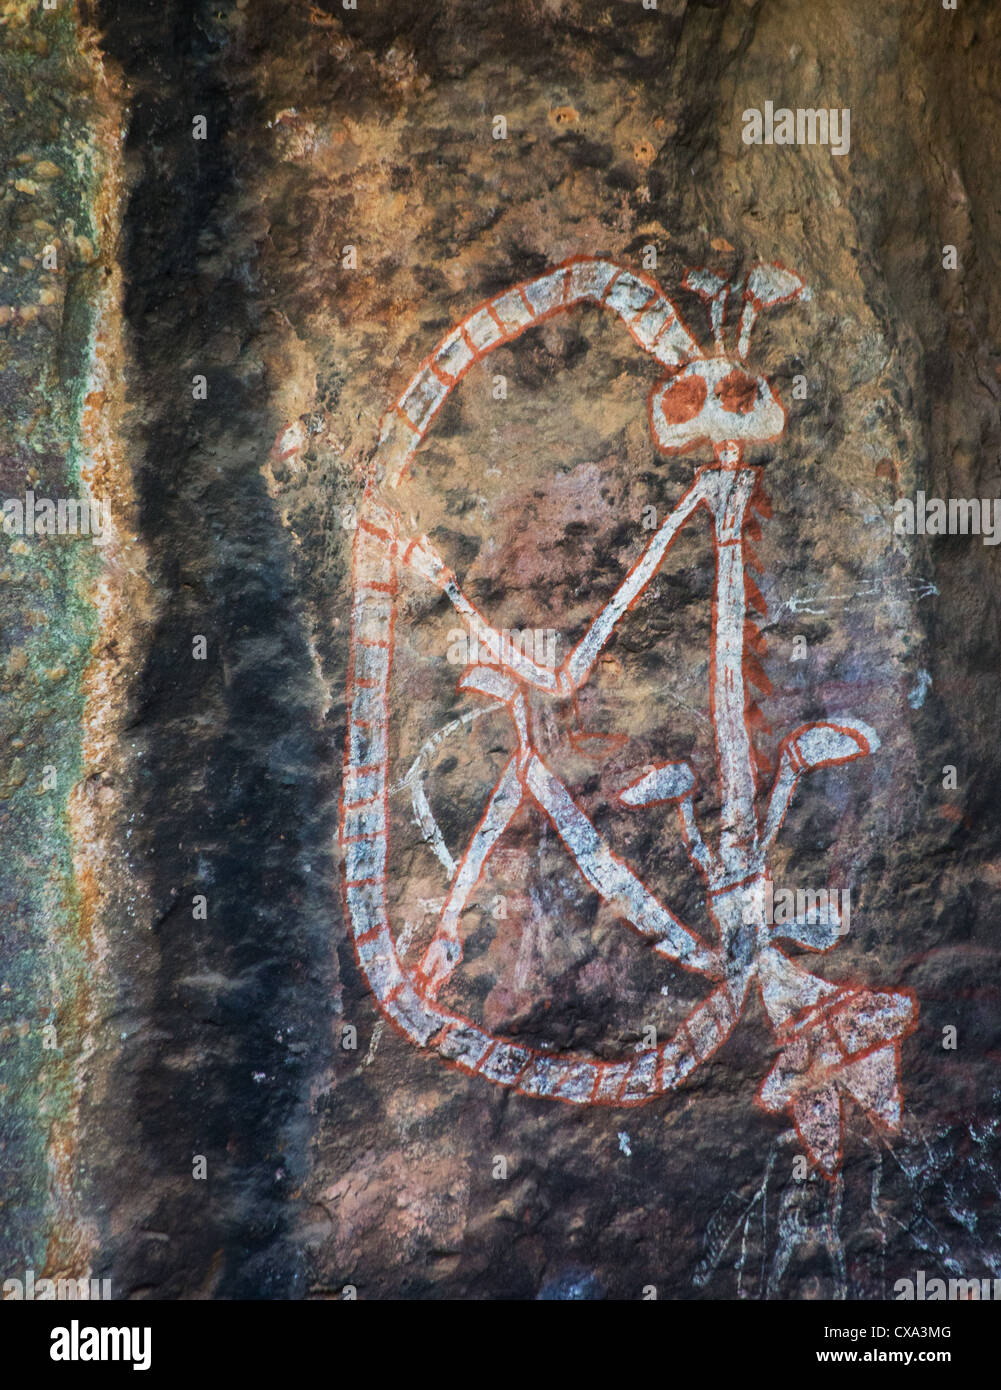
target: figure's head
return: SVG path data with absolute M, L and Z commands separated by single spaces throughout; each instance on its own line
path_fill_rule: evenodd
M 778 265 L 756 265 L 745 280 L 736 356 L 728 355 L 723 332 L 731 285 L 711 272 L 700 270 L 688 272 L 683 283 L 702 297 L 709 305 L 715 350 L 713 354 L 692 359 L 666 380 L 658 383 L 651 394 L 649 405 L 651 430 L 656 443 L 663 453 L 681 453 L 708 442 L 720 456 L 738 456 L 745 445 L 769 442 L 783 434 L 787 412 L 766 378 L 748 373 L 745 366 L 751 331 L 760 310 L 805 295 L 803 280 Z

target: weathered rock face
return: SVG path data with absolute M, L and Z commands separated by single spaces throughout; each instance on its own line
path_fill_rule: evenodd
M 514 1298 L 884 1297 L 918 1269 L 987 1277 L 1001 1260 L 996 906 L 1001 885 L 998 552 L 990 537 L 899 533 L 897 501 L 1001 496 L 1001 306 L 994 91 L 1001 26 L 991 3 L 799 3 L 518 4 L 107 3 L 82 12 L 6 5 L 8 138 L 2 330 L 6 495 L 108 499 L 106 537 L 5 537 L 4 1031 L 4 1268 L 110 1277 L 116 1296 Z M 723 478 L 711 447 L 659 450 L 650 391 L 713 348 L 710 307 L 684 279 L 695 266 L 734 286 L 722 338 L 735 438 L 761 377 L 787 411 L 784 428 L 748 433 L 749 524 L 716 538 L 710 505 L 693 516 L 572 690 L 555 677 L 698 476 Z M 842 930 L 770 950 L 735 900 L 762 867 L 742 842 L 708 884 L 686 850 L 673 803 L 623 803 L 620 792 L 666 762 L 691 765 L 693 811 L 711 848 L 753 832 L 735 788 L 752 764 L 758 828 L 790 734 L 811 723 L 873 730 L 868 756 L 804 773 L 766 863 L 774 886 L 839 892 Z M 838 112 L 843 145 L 745 142 L 765 106 Z M 424 379 L 439 406 L 397 487 L 391 439 L 416 444 L 423 406 L 406 388 L 452 328 L 489 300 L 495 306 Z M 721 954 L 702 972 L 654 946 L 637 883 Z M 740 356 L 737 331 L 746 276 L 758 264 L 785 266 L 808 291 L 761 310 Z M 497 296 L 585 255 L 622 269 L 618 287 L 577 270 L 503 308 Z M 655 336 L 633 274 L 661 287 L 693 340 Z M 463 620 L 465 600 L 536 663 L 532 677 Z M 452 910 L 464 956 L 446 980 L 434 978 L 435 937 Z M 688 386 L 666 410 L 678 429 L 701 408 Z M 738 655 L 717 679 L 731 621 Z
M 67 6 L 51 14 L 32 4 L 4 5 L 2 79 L 4 170 L 0 336 L 3 519 L 2 606 L 3 831 L 0 1038 L 4 1194 L 0 1217 L 3 1270 L 16 1278 L 26 1266 L 85 1269 L 91 1260 L 90 1226 L 76 1184 L 80 1104 L 87 1083 L 84 1060 L 101 1026 L 95 992 L 99 986 L 102 928 L 92 915 L 100 860 L 90 854 L 93 814 L 105 793 L 97 708 L 125 674 L 99 682 L 94 657 L 103 649 L 102 622 L 113 613 L 115 584 L 103 561 L 113 522 L 126 511 L 127 473 L 113 453 L 119 274 L 114 260 L 116 151 L 121 112 L 102 80 L 100 57 Z

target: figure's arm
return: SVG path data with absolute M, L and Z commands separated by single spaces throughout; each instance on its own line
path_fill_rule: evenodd
M 628 806 L 675 804 L 679 815 L 684 843 L 691 861 L 710 882 L 717 877 L 722 867 L 717 857 L 705 843 L 695 817 L 693 803 L 695 780 L 690 765 L 682 762 L 654 764 L 645 775 L 619 792 L 619 801 Z
M 488 652 L 492 662 L 539 689 L 554 693 L 557 688 L 557 672 L 528 658 L 511 639 L 495 629 L 487 622 L 463 592 L 453 572 L 448 568 L 427 537 L 423 536 L 400 549 L 401 558 L 407 566 L 440 589 L 448 598 L 479 646 Z
M 781 745 L 779 767 L 761 834 L 762 851 L 769 848 L 782 825 L 794 792 L 803 773 L 822 767 L 838 765 L 863 757 L 879 748 L 879 739 L 874 730 L 861 720 L 846 720 L 841 722 L 820 722 L 805 726 L 786 738 Z
M 643 553 L 561 668 L 575 689 L 586 681 L 599 655 L 619 620 L 653 578 L 681 528 L 706 495 L 700 475 L 651 539 Z

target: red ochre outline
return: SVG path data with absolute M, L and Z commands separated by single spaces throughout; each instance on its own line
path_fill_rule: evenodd
M 349 881 L 345 870 L 341 885 L 345 916 L 351 926 L 352 944 L 359 969 L 367 981 L 383 1017 L 408 1042 L 439 1053 L 446 1039 L 457 1029 L 468 1029 L 488 1043 L 483 1055 L 473 1066 L 460 1058 L 440 1057 L 445 1064 L 471 1075 L 484 1076 L 484 1068 L 499 1047 L 508 1047 L 527 1058 L 522 1067 L 507 1078 L 484 1078 L 528 1096 L 572 1104 L 633 1107 L 646 1104 L 682 1084 L 690 1073 L 715 1054 L 732 1032 L 742 1012 L 746 996 L 735 1002 L 726 983 L 720 983 L 697 1005 L 672 1036 L 658 1047 L 615 1062 L 580 1055 L 556 1053 L 490 1035 L 485 1027 L 428 999 L 420 984 L 417 970 L 406 971 L 400 962 L 386 904 L 385 874 Z M 355 539 L 352 570 L 355 581 L 350 654 L 347 678 L 348 716 L 345 738 L 345 773 L 339 799 L 341 845 L 360 840 L 382 841 L 387 857 L 389 849 L 388 760 L 389 713 L 387 696 L 393 656 L 398 576 L 398 537 L 365 518 L 360 519 Z M 568 302 L 572 266 L 584 263 L 615 264 L 600 256 L 577 255 L 529 280 L 523 281 L 480 303 L 422 361 L 408 383 L 404 395 L 426 369 L 447 389 L 419 430 L 403 409 L 401 397 L 393 408 L 417 437 L 414 447 L 426 435 L 448 393 L 477 361 L 527 330 L 578 303 L 590 302 L 587 296 Z M 381 762 L 356 766 L 351 761 L 351 727 L 372 726 L 373 721 L 355 721 L 352 712 L 357 689 L 381 689 L 380 709 L 384 747 Z M 828 1015 L 839 1012 L 861 994 L 891 994 L 911 1000 L 912 1016 L 899 1033 L 848 1058 L 834 1030 L 830 1031 L 846 1060 L 820 1077 L 820 1085 L 835 1077 L 844 1066 L 859 1061 L 874 1052 L 893 1045 L 896 1071 L 899 1077 L 901 1043 L 918 1025 L 918 1003 L 911 990 L 874 990 L 869 986 L 846 983 L 836 987 L 845 1001 Z M 480 350 L 475 349 L 465 326 L 484 309 L 503 331 L 503 326 L 492 306 L 513 291 L 519 294 L 531 319 Z M 586 1067 L 595 1073 L 589 1096 L 583 1099 L 557 1091 L 542 1093 L 524 1090 L 522 1082 L 542 1063 L 556 1063 L 565 1074 L 559 1087 L 564 1087 L 574 1072 Z M 390 961 L 404 978 L 383 996 L 377 990 L 362 961 L 359 945 L 385 931 L 389 947 Z M 423 1045 L 390 1011 L 390 1007 L 407 982 L 420 1002 L 442 1023 Z M 389 596 L 388 640 L 362 642 L 356 632 L 356 616 L 362 617 L 371 592 Z M 383 542 L 393 578 L 390 583 L 367 582 L 356 584 L 363 535 Z M 375 902 L 376 923 L 359 936 L 348 900 L 349 887 L 378 885 L 379 892 Z M 525 292 L 527 286 L 562 272 L 564 276 L 561 300 L 541 314 L 535 313 Z M 344 837 L 347 812 L 381 802 L 384 830 L 360 836 Z M 657 281 L 641 272 L 629 270 L 630 275 L 666 303 L 669 313 L 652 343 L 653 347 L 675 322 L 697 348 L 697 341 Z M 444 344 L 457 330 L 473 357 L 454 377 L 433 363 Z M 359 681 L 355 675 L 357 648 L 363 644 L 388 651 L 382 680 Z M 349 775 L 360 776 L 375 772 L 382 780 L 377 794 L 358 802 L 346 803 L 345 792 Z M 823 999 L 774 1031 L 780 1048 L 809 1023 L 811 1015 L 825 1013 Z M 652 438 L 657 439 L 652 416 L 654 397 L 685 364 L 703 357 L 698 351 L 686 357 L 676 348 L 681 361 L 674 369 L 668 367 L 669 376 L 656 384 L 647 399 Z M 760 535 L 760 527 L 748 516 L 752 508 L 768 516 L 767 499 L 760 496 L 760 468 L 758 482 L 745 510 L 742 527 Z M 710 1017 L 714 1039 L 710 1047 L 700 1049 L 689 1024 L 701 1014 Z M 651 1057 L 655 1059 L 648 1094 L 627 1099 L 623 1094 L 638 1073 L 649 1067 Z M 663 1071 L 669 1050 L 675 1063 L 693 1057 L 694 1062 L 676 1082 L 668 1083 Z M 745 575 L 745 612 L 754 605 L 765 616 L 768 611 L 754 581 Z M 623 323 L 642 350 L 650 352 L 632 328 L 653 307 L 649 302 Z M 624 1067 L 624 1075 L 614 1094 L 602 1096 L 598 1094 L 608 1076 Z M 608 295 L 626 268 L 618 265 L 596 303 L 605 307 Z M 841 1138 L 834 1167 L 829 1173 L 815 1158 L 815 1164 L 826 1177 L 834 1179 L 843 1157 L 843 1118 Z M 796 771 L 798 759 L 792 746 L 801 729 L 784 741 Z M 760 1100 L 767 1076 L 760 1085 L 754 1101 L 768 1114 L 776 1114 Z M 806 1153 L 812 1156 L 814 1151 L 803 1136 L 793 1113 L 793 1121 Z M 703 441 L 689 441 L 682 450 L 662 449 L 666 453 L 689 452 Z M 783 428 L 766 443 L 775 441 L 784 433 L 787 416 L 783 404 L 775 397 L 783 413 Z M 749 705 L 745 707 L 745 726 L 753 752 Z M 712 509 L 705 495 L 692 508 L 691 516 L 702 506 Z M 874 1122 L 893 1133 L 896 1127 L 887 1125 L 876 1115 L 869 1112 Z M 862 755 L 860 751 L 824 765 L 836 765 Z M 375 477 L 374 470 L 366 487 L 366 500 L 370 500 Z M 745 292 L 741 306 L 751 299 L 759 313 L 763 305 Z M 408 456 L 393 485 L 402 479 L 411 460 Z M 836 726 L 843 732 L 858 737 L 858 730 L 847 726 Z M 775 303 L 789 302 L 802 291 L 796 290 Z M 729 296 L 723 314 L 724 327 L 732 300 Z M 713 600 L 713 630 L 717 621 L 715 593 Z M 734 884 L 724 884 L 715 891 L 732 891 Z M 710 703 L 714 702 L 713 683 L 710 679 Z M 707 904 L 711 913 L 712 892 L 708 894 Z M 524 772 L 519 768 L 519 778 L 524 786 Z M 737 468 L 746 467 L 738 455 Z M 627 607 L 628 612 L 638 600 L 638 596 Z M 718 545 L 714 527 L 713 544 Z M 760 975 L 756 980 L 761 993 Z M 746 655 L 746 640 L 741 651 Z
M 446 1037 L 456 1028 L 466 1026 L 491 1044 L 473 1067 L 458 1058 L 441 1058 L 444 1062 L 472 1075 L 483 1075 L 483 1068 L 498 1046 L 505 1045 L 528 1055 L 523 1067 L 509 1079 L 484 1078 L 539 1099 L 556 1099 L 568 1104 L 589 1104 L 630 1107 L 645 1104 L 683 1083 L 687 1076 L 716 1052 L 733 1031 L 739 1016 L 730 998 L 729 987 L 722 982 L 700 1001 L 671 1037 L 651 1051 L 608 1062 L 576 1054 L 564 1054 L 526 1047 L 512 1039 L 493 1038 L 486 1028 L 427 997 L 419 969 L 407 972 L 400 962 L 389 925 L 384 892 L 385 875 L 348 881 L 345 874 L 343 885 L 345 913 L 352 926 L 352 936 L 359 968 L 368 982 L 385 1018 L 412 1044 L 418 1041 L 387 1009 L 403 986 L 397 985 L 384 997 L 378 993 L 361 959 L 358 946 L 386 931 L 396 966 L 414 990 L 420 1001 L 445 1022 L 423 1047 L 440 1052 Z M 385 842 L 387 853 L 389 845 L 388 772 L 388 749 L 381 763 L 354 767 L 350 759 L 350 727 L 372 727 L 373 721 L 356 719 L 349 713 L 345 758 L 346 770 L 356 773 L 376 770 L 382 775 L 382 794 L 346 804 L 343 785 L 340 800 L 341 845 L 360 841 Z M 585 1099 L 552 1092 L 544 1095 L 523 1091 L 520 1082 L 542 1061 L 553 1061 L 568 1073 L 586 1066 L 595 1073 L 590 1093 Z M 369 536 L 388 543 L 385 557 L 393 566 L 394 581 L 386 583 L 365 579 L 354 590 L 362 606 L 369 594 L 386 594 L 395 599 L 398 589 L 399 540 L 365 518 L 359 521 L 353 569 L 358 569 L 358 557 Z M 389 642 L 363 643 L 390 650 L 383 681 L 366 681 L 362 687 L 355 675 L 357 640 L 353 619 L 348 678 L 349 711 L 353 709 L 355 689 L 382 688 L 381 709 L 384 738 L 388 733 L 389 715 L 386 694 L 391 667 L 396 605 L 391 605 Z M 348 886 L 378 886 L 382 889 L 376 907 L 386 919 L 385 928 L 380 921 L 359 936 L 354 932 L 354 919 L 347 901 Z M 381 800 L 385 829 L 358 836 L 344 836 L 346 814 Z M 688 1025 L 691 1018 L 708 1011 L 713 1019 L 715 1040 L 709 1048 L 700 1049 Z M 656 1058 L 649 1094 L 628 1099 L 622 1094 L 651 1056 Z M 668 1085 L 663 1074 L 667 1053 L 695 1057 L 695 1062 L 674 1085 Z M 599 1096 L 607 1076 L 625 1067 L 623 1078 L 613 1093 Z M 725 1023 L 720 1027 L 717 1005 L 724 1005 Z M 692 514 L 709 501 L 702 496 L 692 509 Z M 540 806 L 559 836 L 564 840 L 551 816 Z M 517 775 L 527 793 L 523 768 Z M 684 966 L 695 973 L 709 974 L 698 967 Z M 612 857 L 622 865 L 626 862 L 612 852 Z M 668 908 L 663 908 L 674 921 L 678 920 Z M 645 941 L 651 938 L 633 928 Z M 411 541 L 402 559 L 414 547 Z
M 395 412 L 415 435 L 407 459 L 390 486 L 399 485 L 409 468 L 411 455 L 426 435 L 452 388 L 458 384 L 470 369 L 495 349 L 506 345 L 530 329 L 580 304 L 593 303 L 606 308 L 608 295 L 624 272 L 652 291 L 653 298 L 628 320 L 617 314 L 637 345 L 651 356 L 663 336 L 677 324 L 696 350 L 686 356 L 679 347 L 674 350 L 681 360 L 674 369 L 659 363 L 667 372 L 678 370 L 688 362 L 702 359 L 697 340 L 658 281 L 645 272 L 621 265 L 604 256 L 582 253 L 573 256 L 537 275 L 516 283 L 478 303 L 435 345 L 430 354 L 420 362 L 383 422 Z M 402 404 L 412 385 L 427 369 L 447 388 L 441 399 L 428 414 L 422 427 L 418 427 L 406 412 Z M 570 273 L 575 266 L 585 264 L 613 266 L 615 271 L 598 298 L 586 295 L 576 299 L 567 299 L 572 277 Z M 458 331 L 472 357 L 454 376 L 433 364 L 444 344 Z M 525 292 L 528 287 L 563 273 L 562 293 L 557 303 L 541 313 L 535 312 Z M 511 330 L 505 329 L 493 306 L 512 293 L 519 295 L 531 319 Z M 662 300 L 669 312 L 650 346 L 643 342 L 633 328 L 649 310 L 656 299 Z M 477 349 L 468 334 L 467 327 L 471 320 L 483 311 L 487 312 L 501 331 L 501 337 L 481 349 Z
M 558 1100 L 568 1104 L 632 1107 L 648 1103 L 679 1085 L 725 1043 L 740 1016 L 725 982 L 719 984 L 698 1004 L 673 1035 L 655 1048 L 614 1061 L 529 1047 L 516 1040 L 492 1036 L 484 1026 L 428 998 L 417 969 L 406 970 L 400 962 L 390 925 L 385 896 L 386 874 L 348 881 L 346 869 L 341 884 L 345 915 L 350 925 L 356 961 L 376 1000 L 382 1015 L 410 1043 L 438 1053 L 445 1064 L 538 1099 Z M 339 800 L 341 845 L 361 841 L 389 844 L 388 746 L 380 762 L 356 767 L 351 760 L 351 728 L 370 724 L 353 718 L 358 640 L 355 617 L 363 618 L 368 595 L 389 593 L 395 599 L 398 589 L 399 540 L 363 518 L 356 532 L 353 572 L 357 569 L 361 551 L 374 536 L 386 543 L 385 557 L 393 565 L 394 583 L 377 587 L 366 580 L 356 587 L 348 672 L 348 722 L 345 738 L 345 774 Z M 390 958 L 422 1004 L 443 1021 L 441 1027 L 422 1045 L 388 1009 L 404 986 L 398 983 L 384 996 L 379 993 L 361 958 L 360 946 L 385 931 L 392 954 Z M 588 1096 L 579 1097 L 552 1092 L 543 1094 L 522 1090 L 522 1081 L 543 1062 L 553 1062 L 566 1072 L 562 1087 L 576 1069 L 587 1068 L 595 1074 Z M 458 1058 L 441 1057 L 441 1046 L 456 1028 L 468 1028 L 490 1044 L 474 1066 Z M 378 920 L 359 936 L 348 900 L 348 887 L 379 886 L 375 907 Z M 344 835 L 347 813 L 378 802 L 382 805 L 385 829 L 358 836 Z M 500 1045 L 528 1055 L 519 1072 L 504 1080 L 484 1075 L 483 1068 Z M 346 801 L 347 774 L 357 774 L 376 771 L 382 782 L 380 792 L 361 801 Z M 395 601 L 389 617 L 390 642 L 377 644 L 389 651 L 383 680 L 373 684 L 381 688 L 382 730 L 386 741 L 389 725 L 387 690 L 391 670 L 396 612 Z M 708 1048 L 699 1048 L 687 1023 L 707 1010 L 713 1020 L 713 1042 Z M 669 1086 L 663 1074 L 667 1054 L 679 1062 L 690 1056 L 695 1060 L 684 1076 Z M 650 1066 L 650 1057 L 655 1058 L 647 1094 L 626 1099 L 622 1093 Z M 625 1067 L 624 1075 L 614 1092 L 598 1096 L 608 1077 Z M 718 1022 L 721 1004 L 725 1023 Z M 707 973 L 695 967 L 684 967 L 701 974 Z M 518 776 L 524 787 L 524 770 Z

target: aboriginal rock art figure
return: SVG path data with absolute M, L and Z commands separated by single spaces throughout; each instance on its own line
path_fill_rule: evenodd
M 684 283 L 708 304 L 714 348 L 703 352 L 656 281 L 607 260 L 581 256 L 496 296 L 470 314 L 435 347 L 384 421 L 354 540 L 349 712 L 341 823 L 346 900 L 358 960 L 383 1014 L 411 1040 L 472 1074 L 530 1095 L 584 1105 L 633 1106 L 675 1089 L 729 1037 L 755 985 L 775 1035 L 778 1055 L 756 1098 L 768 1112 L 788 1111 L 811 1162 L 832 1179 L 841 1164 L 843 1099 L 850 1096 L 887 1132 L 900 1126 L 899 1047 L 916 1022 L 916 1003 L 908 992 L 829 983 L 789 957 L 778 938 L 822 953 L 837 944 L 841 928 L 835 908 L 774 928 L 766 919 L 768 855 L 801 777 L 811 770 L 850 762 L 877 750 L 878 736 L 860 720 L 845 717 L 803 726 L 781 741 L 774 784 L 758 808 L 747 681 L 760 640 L 748 610 L 764 606 L 745 564 L 745 531 L 756 526 L 751 510 L 767 513 L 757 468 L 744 463 L 745 448 L 781 437 L 786 413 L 769 382 L 745 367 L 752 329 L 761 310 L 798 299 L 806 289 L 799 277 L 777 265 L 758 264 L 737 287 L 706 270 L 689 271 Z M 639 346 L 666 370 L 648 398 L 649 427 L 657 450 L 675 455 L 709 444 L 714 452 L 558 670 L 534 661 L 479 612 L 425 535 L 411 535 L 392 497 L 445 399 L 475 362 L 543 320 L 585 302 L 613 311 Z M 715 568 L 709 702 L 718 766 L 721 817 L 718 844 L 707 843 L 693 813 L 695 778 L 688 763 L 662 763 L 619 792 L 625 806 L 671 808 L 692 864 L 703 879 L 713 939 L 704 941 L 661 902 L 605 839 L 545 761 L 534 738 L 529 693 L 572 704 L 613 633 L 654 577 L 682 527 L 702 511 L 713 529 Z M 460 920 L 494 847 L 526 801 L 546 815 L 587 884 L 662 957 L 706 978 L 709 989 L 671 1038 L 616 1062 L 532 1047 L 494 1036 L 441 1001 L 463 955 Z M 476 638 L 479 658 L 462 673 L 458 688 L 507 711 L 517 741 L 456 864 L 445 849 L 418 778 L 413 779 L 414 807 L 451 879 L 432 939 L 419 965 L 403 967 L 385 902 L 389 831 L 388 704 L 398 577 L 403 568 L 442 593 Z M 735 350 L 728 350 L 724 334 L 730 293 L 742 296 Z

